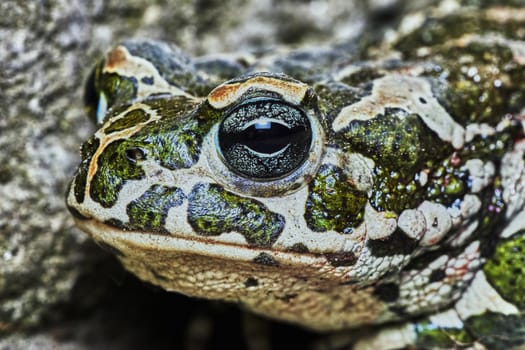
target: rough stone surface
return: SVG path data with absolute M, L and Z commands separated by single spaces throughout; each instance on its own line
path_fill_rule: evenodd
M 5 0 L 0 3 L 0 343 L 0 349 L 45 349 L 140 348 L 140 344 L 171 344 L 172 332 L 154 333 L 145 326 L 145 321 L 173 319 L 189 319 L 196 302 L 145 286 L 126 274 L 113 259 L 104 253 L 75 228 L 64 204 L 64 194 L 70 177 L 79 160 L 78 147 L 94 129 L 85 117 L 82 105 L 82 89 L 85 78 L 96 59 L 113 44 L 127 37 L 146 37 L 174 42 L 192 55 L 243 50 L 256 53 L 263 53 L 281 45 L 319 44 L 350 39 L 360 34 L 364 24 L 365 2 L 356 0 L 308 1 L 235 0 L 159 1 L 134 0 L 125 2 L 101 0 L 71 0 L 27 1 Z M 180 318 L 180 303 L 191 306 L 186 317 Z M 374 4 L 383 17 L 386 8 Z

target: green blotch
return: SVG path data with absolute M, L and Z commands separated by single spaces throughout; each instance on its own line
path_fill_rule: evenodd
M 108 145 L 98 159 L 97 163 L 98 167 L 96 172 L 92 179 L 90 189 L 90 195 L 93 200 L 99 203 L 104 207 L 108 208 L 114 205 L 118 198 L 119 193 L 124 183 L 128 180 L 138 180 L 144 177 L 145 173 L 141 166 L 135 161 L 128 159 L 128 150 L 136 148 L 136 143 L 131 140 L 115 141 Z
M 361 153 L 370 158 L 383 167 L 395 171 L 401 171 L 405 173 L 412 173 L 416 170 L 421 168 L 426 161 L 434 159 L 441 159 L 451 151 L 451 146 L 442 141 L 439 137 L 424 124 L 418 115 L 409 113 L 404 110 L 395 108 L 385 108 L 384 114 L 380 114 L 373 118 L 365 121 L 357 120 L 352 121 L 342 132 L 343 143 L 345 150 Z
M 521 124 L 518 120 L 511 120 L 509 124 L 502 130 L 491 135 L 476 135 L 470 142 L 466 143 L 462 149 L 458 152 L 459 158 L 470 159 L 475 159 L 490 160 L 498 162 L 505 154 L 513 148 L 514 140 L 523 137 L 523 131 Z
M 81 163 L 78 168 L 75 176 L 74 191 L 75 197 L 78 203 L 82 203 L 84 201 L 84 197 L 87 180 L 89 165 L 93 156 L 100 144 L 99 139 L 92 137 L 82 145 L 80 153 L 81 153 Z
M 108 126 L 104 128 L 104 133 L 108 134 L 126 129 L 134 126 L 138 124 L 146 122 L 150 118 L 143 110 L 139 109 L 134 109 L 134 110 L 127 112 L 125 116 L 114 121 Z
M 185 196 L 182 190 L 178 188 L 159 185 L 152 185 L 142 196 L 128 204 L 127 209 L 127 213 L 129 217 L 129 222 L 126 227 L 133 230 L 151 231 L 156 232 L 163 233 L 167 232 L 164 226 L 170 208 L 178 206 L 182 204 Z
M 441 327 L 429 322 L 421 322 L 414 324 L 414 329 L 417 335 L 416 345 L 420 348 L 431 349 L 437 348 L 442 349 L 462 348 L 473 343 L 473 339 L 464 328 L 446 327 Z
M 506 315 L 499 313 L 491 312 L 487 312 L 483 314 L 470 317 L 464 322 L 467 330 L 477 338 L 479 342 L 486 346 L 487 349 L 515 349 L 525 347 L 525 315 L 521 314 L 516 314 Z
M 512 51 L 507 47 L 501 45 L 480 43 L 472 43 L 464 47 L 441 48 L 436 50 L 436 62 L 443 70 L 430 74 L 439 79 L 434 87 L 434 92 L 440 101 L 457 122 L 463 125 L 475 122 L 480 123 L 484 122 L 493 125 L 497 125 L 505 114 L 519 112 L 523 106 L 525 98 L 525 70 L 514 60 Z
M 305 218 L 308 225 L 312 230 L 319 231 L 324 231 L 333 230 L 344 233 L 351 233 L 363 220 L 364 214 L 364 210 L 367 200 L 367 194 L 356 189 L 350 182 L 343 170 L 333 165 L 322 165 L 313 180 L 309 185 L 309 195 L 306 202 L 306 207 Z
M 198 234 L 206 236 L 214 236 L 233 231 L 238 232 L 244 236 L 250 245 L 262 247 L 270 247 L 278 238 L 284 227 L 284 218 L 279 214 L 271 212 L 260 202 L 253 199 L 241 197 L 225 190 L 220 185 L 200 183 L 194 187 L 189 197 L 188 218 L 190 224 Z
M 97 112 L 101 94 L 107 99 L 107 107 L 108 111 L 112 107 L 129 104 L 137 97 L 137 80 L 133 77 L 129 77 L 121 76 L 116 73 L 103 73 L 102 69 L 105 61 L 101 61 L 93 70 L 86 83 L 84 95 L 84 103 L 87 110 L 88 114 L 93 121 L 97 122 Z
M 502 241 L 498 243 L 493 254 L 484 266 L 483 269 L 489 282 L 500 294 L 506 300 L 514 304 L 521 309 L 525 309 L 525 230 L 522 230 L 509 239 Z
M 375 180 L 373 185 L 370 202 L 375 209 L 381 211 L 390 211 L 398 213 L 407 208 L 413 208 L 426 199 L 435 199 L 447 195 L 455 198 L 464 193 L 466 189 L 464 175 L 456 172 L 447 166 L 443 171 L 439 169 L 440 165 L 436 160 L 444 159 L 453 152 L 451 145 L 443 141 L 423 123 L 419 116 L 400 109 L 386 108 L 384 113 L 366 121 L 354 120 L 343 130 L 341 143 L 347 152 L 358 152 L 374 160 L 376 165 L 374 169 Z M 424 169 L 428 172 L 430 181 L 422 187 L 419 178 L 419 172 Z
M 121 76 L 115 73 L 108 74 L 104 73 L 101 78 L 100 85 L 100 91 L 105 94 L 108 101 L 108 109 L 114 106 L 129 104 L 131 102 L 137 97 L 137 80 L 133 77 L 127 77 Z
M 107 146 L 98 159 L 98 169 L 91 183 L 91 197 L 105 207 L 111 207 L 117 201 L 119 192 L 126 181 L 142 179 L 145 175 L 142 165 L 144 161 L 153 161 L 170 170 L 190 167 L 198 161 L 204 136 L 215 122 L 216 115 L 206 114 L 208 118 L 204 118 L 198 113 L 194 111 L 195 103 L 179 96 L 167 99 L 162 99 L 142 102 L 150 105 L 162 114 L 162 118 L 146 125 L 136 133 L 126 139 L 113 142 Z
M 426 162 L 422 168 L 427 174 L 427 180 L 425 185 L 421 187 L 419 176 L 419 172 L 405 175 L 405 171 L 393 171 L 386 169 L 379 165 L 374 168 L 375 181 L 372 190 L 370 202 L 375 209 L 381 211 L 390 211 L 399 213 L 405 209 L 415 207 L 424 200 L 429 200 L 449 206 L 457 199 L 463 196 L 469 189 L 468 181 L 469 183 L 468 170 L 459 164 L 454 166 L 448 157 L 443 162 L 439 163 L 432 161 Z
M 448 158 L 437 166 L 433 168 L 429 175 L 428 183 L 426 186 L 426 194 L 425 199 L 429 200 L 449 206 L 458 198 L 459 198 L 466 194 L 469 188 L 469 174 L 466 168 L 461 165 L 453 165 L 453 162 Z

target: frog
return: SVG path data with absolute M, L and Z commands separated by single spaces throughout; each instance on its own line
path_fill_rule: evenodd
M 81 147 L 81 161 L 66 193 L 66 204 L 78 227 L 119 258 L 123 266 L 141 279 L 169 291 L 238 304 L 253 313 L 321 332 L 349 332 L 353 349 L 448 348 L 521 348 L 525 347 L 525 64 L 525 10 L 519 2 L 445 1 L 435 7 L 405 16 L 396 28 L 365 44 L 296 49 L 259 56 L 240 54 L 191 57 L 176 46 L 148 39 L 129 39 L 113 47 L 94 68 L 86 85 L 86 105 L 98 129 Z

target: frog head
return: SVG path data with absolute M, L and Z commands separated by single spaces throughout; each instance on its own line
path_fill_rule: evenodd
M 450 241 L 472 223 L 473 217 L 483 210 L 477 193 L 487 187 L 486 196 L 492 195 L 488 180 L 473 189 L 471 173 L 480 167 L 458 161 L 457 152 L 463 147 L 464 129 L 450 117 L 436 99 L 427 78 L 402 76 L 395 73 L 376 72 L 360 86 L 349 86 L 327 76 L 308 84 L 281 73 L 252 72 L 215 84 L 211 74 L 188 70 L 192 63 L 162 46 L 145 42 L 116 47 L 94 71 L 87 100 L 100 121 L 98 130 L 81 148 L 81 163 L 70 185 L 66 202 L 78 225 L 102 245 L 115 252 L 127 268 L 146 281 L 190 295 L 242 302 L 258 312 L 322 329 L 333 329 L 395 318 L 382 299 L 391 299 L 400 289 L 391 277 L 428 250 L 437 249 L 447 236 Z M 329 313 L 312 324 L 304 314 L 312 311 L 308 303 L 329 304 L 336 297 L 353 312 L 342 312 L 326 305 L 321 309 Z M 395 290 L 384 298 L 384 290 Z M 488 179 L 491 164 L 486 161 Z

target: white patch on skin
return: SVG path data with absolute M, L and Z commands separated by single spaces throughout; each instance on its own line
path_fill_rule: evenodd
M 491 161 L 484 163 L 479 159 L 470 159 L 466 161 L 465 166 L 469 171 L 471 182 L 471 190 L 473 193 L 477 193 L 483 190 L 487 186 L 493 182 L 493 178 L 495 174 L 494 164 Z
M 331 164 L 336 166 L 342 168 L 352 184 L 359 190 L 365 192 L 369 191 L 373 185 L 373 178 L 372 173 L 374 166 L 374 161 L 371 159 L 366 157 L 359 153 L 351 153 L 349 154 L 339 149 L 332 147 L 327 147 L 324 156 L 322 163 L 325 164 Z
M 424 201 L 418 208 L 424 215 L 426 224 L 426 229 L 424 234 L 419 243 L 422 246 L 430 246 L 437 243 L 448 233 L 452 226 L 452 218 L 448 213 L 446 207 L 441 204 L 428 201 Z
M 523 209 L 525 202 L 525 164 L 524 160 L 525 148 L 525 141 L 521 141 L 515 145 L 514 150 L 504 155 L 501 164 L 501 182 L 503 189 L 503 199 L 507 205 L 506 217 L 509 218 L 516 213 Z
M 467 125 L 465 133 L 465 141 L 468 142 L 472 141 L 475 136 L 480 135 L 485 136 L 489 136 L 495 134 L 496 130 L 494 128 L 487 124 L 483 123 L 481 124 L 474 123 Z
M 468 317 L 481 314 L 487 311 L 502 313 L 506 315 L 514 314 L 518 314 L 519 310 L 513 305 L 504 300 L 499 294 L 488 282 L 483 271 L 478 271 L 467 290 L 463 294 L 460 300 L 455 305 L 455 309 L 462 319 L 467 319 Z
M 372 255 L 369 249 L 365 247 L 355 256 L 358 256 L 358 260 L 347 273 L 347 275 L 350 281 L 359 282 L 375 281 L 382 277 L 383 275 L 392 271 L 398 271 L 410 261 L 410 256 L 401 254 L 389 256 L 383 256 L 377 257 Z
M 476 220 L 471 223 L 455 238 L 454 239 L 450 244 L 455 247 L 461 246 L 466 242 L 464 241 L 468 240 L 478 227 L 480 222 Z
M 378 115 L 384 113 L 385 107 L 396 108 L 401 108 L 413 113 L 420 115 L 423 122 L 443 140 L 451 143 L 454 148 L 459 149 L 463 147 L 465 140 L 465 129 L 459 124 L 455 122 L 452 118 L 433 96 L 429 82 L 422 78 L 398 75 L 393 74 L 375 80 L 371 95 L 365 97 L 358 102 L 343 108 L 332 124 L 333 130 L 337 132 L 342 130 L 349 125 L 352 120 L 368 120 L 372 119 Z
M 422 237 L 425 232 L 426 227 L 426 223 L 424 214 L 420 211 L 415 209 L 405 209 L 400 215 L 398 221 L 398 225 L 401 230 L 409 237 L 413 239 L 418 240 Z
M 170 208 L 168 212 L 164 226 L 169 233 L 175 235 L 193 236 L 197 236 L 189 223 L 187 219 L 188 207 L 189 202 L 187 198 L 185 198 L 182 205 Z M 188 194 L 186 191 L 185 193 L 187 196 Z M 245 242 L 244 238 L 243 240 L 244 244 Z
M 510 237 L 518 231 L 524 229 L 525 229 L 525 208 L 523 208 L 513 219 L 507 226 L 501 235 L 502 238 L 506 238 Z
M 463 323 L 454 309 L 451 309 L 429 316 L 429 319 L 434 325 L 445 328 L 463 328 Z
M 448 261 L 448 257 L 447 255 L 443 255 L 433 261 L 428 265 L 428 269 L 432 271 L 433 270 L 439 269 L 444 266 L 447 262 Z
M 481 208 L 482 203 L 478 196 L 471 194 L 466 194 L 463 199 L 463 200 L 460 205 L 461 216 L 465 219 L 469 218 L 473 216 L 478 213 Z
M 428 180 L 428 173 L 425 171 L 420 171 L 418 179 L 421 186 L 425 186 L 427 184 Z
M 477 220 L 471 221 L 472 217 L 479 213 L 482 207 L 482 203 L 478 196 L 473 194 L 466 194 L 458 207 L 455 206 L 447 209 L 449 213 L 452 217 L 453 227 L 461 226 L 459 232 L 450 243 L 454 246 L 462 246 L 465 241 L 468 240 L 478 227 L 480 222 Z
M 388 237 L 393 234 L 397 226 L 396 218 L 392 217 L 392 213 L 388 212 L 379 212 L 374 209 L 368 202 L 365 208 L 364 221 L 366 225 L 367 235 L 369 239 L 377 240 L 378 239 L 384 239 Z
M 358 153 L 352 153 L 348 155 L 343 155 L 343 159 L 344 169 L 350 180 L 353 185 L 359 190 L 365 192 L 369 191 L 373 185 L 373 181 L 372 170 L 374 166 L 374 162 L 369 158 L 365 157 Z

